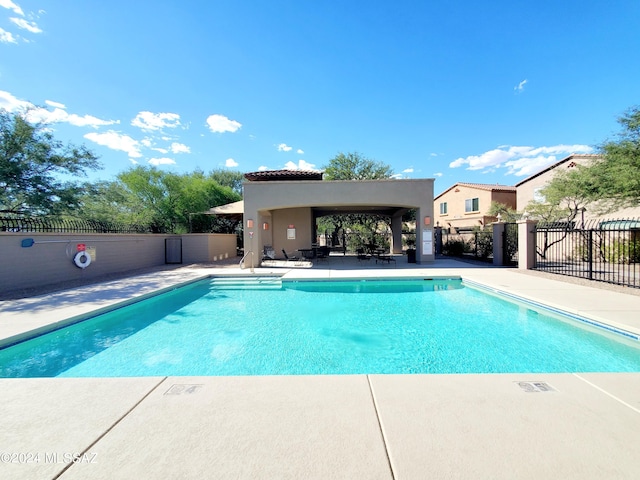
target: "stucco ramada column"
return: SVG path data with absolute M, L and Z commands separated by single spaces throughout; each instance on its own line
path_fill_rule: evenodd
M 397 254 L 402 254 L 402 214 L 397 214 L 391 217 L 392 241 L 392 253 Z

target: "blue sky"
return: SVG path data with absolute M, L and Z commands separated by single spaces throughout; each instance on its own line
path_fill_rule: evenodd
M 618 131 L 617 117 L 640 101 L 640 4 L 639 0 L 488 1 L 284 1 L 178 0 L 85 2 L 45 0 L 0 0 L 0 107 L 13 111 L 32 105 L 31 118 L 47 123 L 59 140 L 86 145 L 98 155 L 105 169 L 91 174 L 90 179 L 109 179 L 134 165 L 154 165 L 174 172 L 227 168 L 242 172 L 284 168 L 321 169 L 339 152 L 355 152 L 390 165 L 399 178 L 436 178 L 436 195 L 456 182 L 513 184 L 571 153 L 585 153 Z

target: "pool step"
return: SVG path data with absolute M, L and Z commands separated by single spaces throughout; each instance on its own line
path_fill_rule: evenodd
M 216 290 L 233 289 L 273 289 L 282 289 L 282 282 L 280 277 L 235 277 L 223 278 L 221 277 L 212 279 L 212 284 Z

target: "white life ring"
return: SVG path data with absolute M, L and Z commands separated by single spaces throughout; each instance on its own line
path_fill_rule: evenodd
M 91 256 L 85 251 L 78 251 L 73 260 L 76 266 L 83 269 L 87 267 L 91 264 Z

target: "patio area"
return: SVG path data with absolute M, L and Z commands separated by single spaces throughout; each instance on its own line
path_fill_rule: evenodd
M 189 377 L 0 379 L 0 398 L 4 413 L 0 421 L 0 456 L 3 479 L 236 478 L 374 478 L 397 479 L 432 478 L 517 479 L 560 478 L 566 479 L 637 478 L 637 449 L 640 439 L 640 373 L 623 373 L 447 375 L 359 375 L 228 377 Z M 573 283 L 507 269 L 441 258 L 427 266 L 408 263 L 402 255 L 389 264 L 332 255 L 327 261 L 315 262 L 312 268 L 255 268 L 255 275 L 283 274 L 285 278 L 331 279 L 393 277 L 455 277 L 585 317 L 640 335 L 640 297 L 634 292 Z M 0 301 L 0 339 L 15 339 L 73 317 L 77 318 L 208 275 L 252 275 L 248 268 L 242 269 L 234 262 L 155 270 L 137 275 L 21 299 Z

